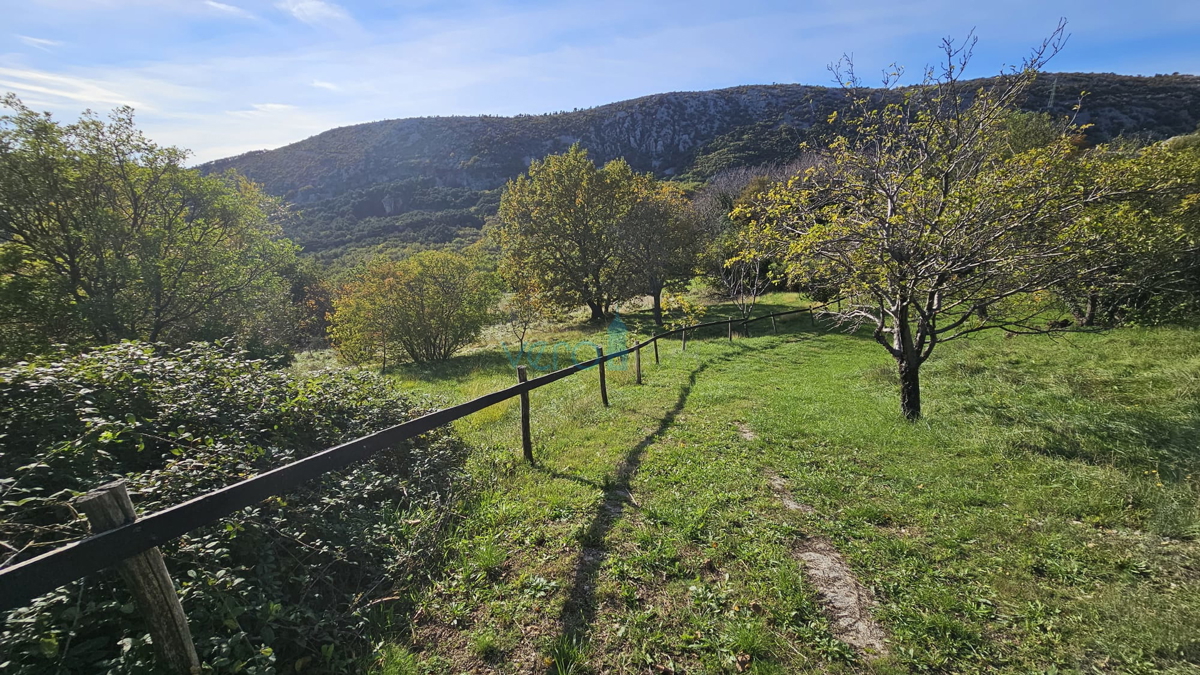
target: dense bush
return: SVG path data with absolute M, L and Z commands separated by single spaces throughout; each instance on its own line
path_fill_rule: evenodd
M 370 261 L 361 272 L 342 287 L 335 302 L 329 335 L 340 357 L 354 364 L 378 362 L 385 371 L 390 357 L 395 359 L 402 350 L 413 362 L 445 360 L 477 338 L 482 328 L 492 317 L 492 310 L 499 299 L 498 284 L 494 274 L 478 269 L 474 260 L 463 255 L 444 251 L 424 251 L 399 262 L 380 258 Z
M 117 476 L 125 476 L 138 511 L 148 513 L 425 412 L 422 405 L 372 375 L 337 370 L 299 376 L 218 346 L 196 345 L 161 353 L 152 345 L 125 342 L 82 355 L 22 364 L 0 372 L 0 540 L 10 563 L 86 534 L 86 525 L 69 505 L 73 497 Z M 434 432 L 405 448 L 390 448 L 354 469 L 332 474 L 192 533 L 163 548 L 171 572 L 178 584 L 202 661 L 215 672 L 322 672 L 352 670 L 369 634 L 373 600 L 405 595 L 401 587 L 435 544 L 457 486 L 463 449 L 447 432 Z M 145 625 L 115 573 L 108 571 L 62 588 L 9 615 L 0 638 L 0 668 L 9 673 L 76 672 L 153 672 L 155 660 Z

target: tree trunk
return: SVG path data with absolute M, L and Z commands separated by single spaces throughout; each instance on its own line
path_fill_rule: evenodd
M 1082 318 L 1081 325 L 1085 327 L 1091 327 L 1095 325 L 1098 301 L 1098 294 L 1092 293 L 1088 295 L 1086 307 Z
M 904 359 L 897 359 L 899 371 L 901 412 L 907 420 L 915 420 L 921 417 L 920 383 L 919 376 L 919 365 L 911 363 Z
M 656 326 L 660 328 L 664 326 L 661 300 L 662 290 L 660 289 L 652 294 L 653 306 L 653 316 Z
M 601 303 L 594 301 L 586 301 L 591 313 L 590 321 L 603 322 L 605 317 L 604 312 L 604 308 Z

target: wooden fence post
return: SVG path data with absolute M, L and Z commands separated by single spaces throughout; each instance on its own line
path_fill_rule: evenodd
M 640 345 L 634 351 L 635 359 L 634 357 L 635 364 L 636 384 L 642 384 L 642 373 L 641 368 Z
M 520 413 L 522 448 L 524 458 L 529 464 L 533 465 L 534 461 L 532 448 L 530 418 L 530 405 L 529 392 L 522 392 L 520 395 Z M 517 369 L 519 383 L 523 383 L 527 381 L 527 365 L 519 365 Z
M 597 346 L 597 355 L 600 360 L 598 364 L 599 370 L 599 378 L 601 397 L 604 406 L 608 407 L 609 403 L 606 385 L 605 364 L 603 348 Z
M 136 605 L 148 626 L 154 646 L 165 664 L 164 670 L 178 674 L 192 675 L 200 673 L 200 665 L 185 614 L 159 548 L 154 548 L 119 562 L 117 569 L 134 596 Z M 94 533 L 110 530 L 137 520 L 136 512 L 126 489 L 124 479 L 100 486 L 76 501 L 87 517 Z
M 686 329 L 681 331 L 682 340 L 681 345 L 681 351 L 686 351 L 687 334 Z
M 733 341 L 733 319 L 730 317 L 727 323 L 728 331 L 728 337 L 729 341 Z
M 777 334 L 778 332 L 776 322 L 776 317 L 772 314 L 771 318 L 773 333 Z
M 654 348 L 655 364 L 657 365 L 660 363 L 659 356 L 658 338 L 656 337 L 653 341 Z

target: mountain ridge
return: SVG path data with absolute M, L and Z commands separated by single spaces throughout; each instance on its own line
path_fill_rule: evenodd
M 255 151 L 202 164 L 205 173 L 233 168 L 306 212 L 289 234 L 312 252 L 356 243 L 364 219 L 384 219 L 367 223 L 368 240 L 378 243 L 408 232 L 410 243 L 421 243 L 427 223 L 399 223 L 396 219 L 415 211 L 435 216 L 456 210 L 455 217 L 442 217 L 431 243 L 447 243 L 479 226 L 494 209 L 493 192 L 526 169 L 530 161 L 580 143 L 599 163 L 622 156 L 638 171 L 651 171 L 663 178 L 683 177 L 702 180 L 725 168 L 787 161 L 798 156 L 800 141 L 818 139 L 829 115 L 845 102 L 845 92 L 838 88 L 799 84 L 742 85 L 707 91 L 654 94 L 575 111 L 535 115 L 418 117 L 376 121 L 335 128 L 277 149 Z M 1045 73 L 1031 89 L 1024 108 L 1068 115 L 1086 90 L 1076 121 L 1089 125 L 1089 141 L 1102 142 L 1124 134 L 1159 139 L 1194 131 L 1200 122 L 1200 75 L 1131 76 L 1101 73 Z M 895 96 L 895 90 L 869 90 L 877 97 Z M 314 229 L 331 236 L 314 238 Z

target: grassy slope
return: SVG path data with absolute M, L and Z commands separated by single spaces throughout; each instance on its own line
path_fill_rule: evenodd
M 1200 351 L 1194 332 L 1176 329 L 1130 330 L 1058 340 L 997 335 L 943 346 L 924 371 L 926 419 L 913 425 L 900 421 L 890 359 L 872 340 L 811 328 L 805 318 L 781 323 L 781 333 L 728 342 L 721 336 L 663 346 L 661 366 L 648 354 L 641 388 L 629 371 L 610 372 L 611 409 L 600 407 L 595 374 L 577 376 L 532 393 L 536 468 L 520 464 L 516 401 L 459 422 L 461 432 L 479 447 L 473 465 L 482 493 L 463 521 L 451 571 L 418 597 L 412 631 L 382 653 L 381 672 L 736 672 L 738 657 L 755 672 L 965 670 L 1048 671 L 1070 669 L 1191 672 L 1200 662 L 1200 530 L 1195 480 Z M 828 536 L 880 599 L 876 615 L 890 634 L 892 655 L 867 665 L 834 638 L 793 555 L 796 543 L 809 536 Z M 502 352 L 482 351 L 434 369 L 410 367 L 398 376 L 410 385 L 460 401 L 516 380 Z M 796 500 L 815 508 L 811 514 L 784 509 L 766 482 L 770 473 L 786 477 Z

